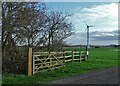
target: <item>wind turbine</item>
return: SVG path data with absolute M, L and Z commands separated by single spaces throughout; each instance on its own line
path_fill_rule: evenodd
M 85 19 L 83 15 L 80 16 L 82 17 L 85 24 L 87 28 L 86 27 L 87 33 L 86 32 L 87 38 L 87 43 L 85 53 L 85 60 L 87 60 L 88 59 L 89 51 L 88 52 L 89 44 L 89 29 L 90 27 L 94 27 L 95 26 L 88 25 L 84 19 Z M 82 13 L 81 12 L 81 14 L 82 14 Z
M 85 53 L 85 59 L 87 60 L 88 59 L 89 51 L 88 52 L 89 44 L 89 28 L 91 27 L 95 27 L 93 26 L 89 25 L 84 21 L 85 24 L 87 28 L 86 27 L 87 33 L 87 43 Z

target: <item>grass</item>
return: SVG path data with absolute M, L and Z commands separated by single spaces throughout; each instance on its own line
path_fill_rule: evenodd
M 47 71 L 38 73 L 32 76 L 22 75 L 8 74 L 4 74 L 2 79 L 2 83 L 5 84 L 38 84 L 38 83 L 40 84 L 49 83 L 50 81 L 57 80 L 59 79 L 68 77 L 80 74 L 87 73 L 91 71 L 100 69 L 105 68 L 111 67 L 118 66 L 118 49 L 116 48 L 90 48 L 89 51 L 89 60 L 87 62 L 83 61 L 80 63 L 81 62 L 66 63 L 65 66 L 56 70 Z M 76 51 L 81 51 L 81 49 L 76 49 Z M 74 50 L 71 48 L 67 49 L 70 50 Z

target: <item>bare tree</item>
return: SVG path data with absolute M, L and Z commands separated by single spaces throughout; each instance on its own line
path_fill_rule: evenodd
M 45 7 L 42 5 L 38 4 L 36 5 L 32 4 L 31 7 L 32 8 L 25 8 L 23 13 L 22 11 L 23 15 L 26 11 L 27 13 L 27 14 L 23 16 L 22 17 L 21 23 L 18 22 L 18 27 L 16 27 L 16 32 L 17 32 L 16 36 L 18 40 L 17 40 L 19 44 L 23 45 L 27 45 L 28 47 L 33 46 L 35 46 L 40 45 L 41 41 L 43 38 L 43 30 L 45 26 L 46 20 L 45 11 Z M 21 28 L 22 29 L 17 29 L 17 28 Z M 24 21 L 24 25 L 23 23 Z M 21 17 L 20 18 L 21 20 Z
M 49 52 L 51 50 L 58 50 L 63 46 L 60 46 L 65 38 L 66 38 L 72 35 L 73 33 L 73 29 L 74 31 L 72 23 L 68 21 L 68 18 L 71 16 L 69 14 L 60 12 L 51 12 L 49 13 L 48 14 L 48 26 L 47 24 L 48 28 L 47 26 L 48 30 L 48 48 Z

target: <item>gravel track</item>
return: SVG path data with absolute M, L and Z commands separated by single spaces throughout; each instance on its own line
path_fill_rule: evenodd
M 83 74 L 75 76 L 68 78 L 64 78 L 60 80 L 50 82 L 50 84 L 118 84 L 118 69 L 120 69 L 120 67 L 110 67 L 112 68 L 108 68 L 100 70 L 90 72 L 86 74 Z

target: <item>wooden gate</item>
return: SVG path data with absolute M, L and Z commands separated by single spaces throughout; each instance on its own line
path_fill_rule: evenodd
M 64 57 L 63 52 L 34 52 L 33 55 L 33 74 L 37 73 L 38 71 L 42 71 L 54 69 L 59 67 L 63 66 L 64 61 Z
M 31 75 L 41 71 L 51 70 L 57 68 L 61 67 L 65 64 L 64 63 L 77 61 L 82 62 L 80 61 L 85 60 L 85 52 L 83 51 L 80 52 L 76 51 L 71 51 L 55 52 L 32 52 L 32 48 L 29 48 L 29 52 L 28 63 L 28 75 Z

